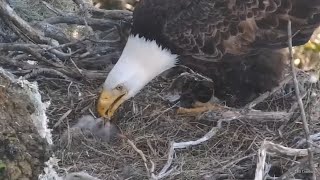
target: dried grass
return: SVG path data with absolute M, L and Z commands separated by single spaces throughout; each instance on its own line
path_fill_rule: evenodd
M 256 161 L 256 153 L 265 139 L 289 147 L 294 147 L 297 141 L 304 138 L 303 125 L 293 120 L 286 123 L 282 130 L 283 122 L 272 121 L 268 122 L 242 121 L 235 120 L 228 123 L 223 123 L 222 129 L 210 140 L 200 145 L 176 151 L 176 160 L 172 163 L 179 168 L 167 179 L 194 179 L 214 177 L 227 177 L 231 179 L 254 179 Z M 166 162 L 170 141 L 177 142 L 195 140 L 201 137 L 217 124 L 209 119 L 198 119 L 190 117 L 180 117 L 176 115 L 174 105 L 169 104 L 162 99 L 160 93 L 170 83 L 161 81 L 160 78 L 155 80 L 140 93 L 122 106 L 115 118 L 117 124 L 126 136 L 130 138 L 141 151 L 145 154 L 147 159 L 152 160 L 156 166 L 155 171 L 159 172 Z M 134 179 L 147 179 L 147 173 L 140 155 L 125 141 L 109 144 L 100 142 L 91 138 L 79 138 L 73 140 L 69 147 L 61 146 L 61 149 L 57 148 L 56 154 L 61 160 L 61 167 L 71 167 L 70 171 L 86 170 L 90 174 L 102 179 L 125 179 L 130 177 Z M 91 86 L 72 83 L 65 81 L 53 81 L 49 84 L 47 80 L 41 84 L 41 89 L 48 89 L 42 93 L 53 101 L 48 112 L 52 124 L 56 123 L 60 117 L 71 109 L 75 109 L 54 130 L 56 145 L 61 139 L 60 135 L 70 127 L 76 123 L 78 118 L 84 114 L 89 114 L 95 111 L 95 101 L 99 92 L 97 87 L 103 82 L 90 82 Z M 287 107 L 280 104 L 288 104 L 287 108 L 294 103 L 294 94 L 283 94 L 278 92 L 261 104 L 267 104 L 265 111 L 285 109 Z M 270 176 L 275 175 L 279 176 L 289 168 L 297 160 L 279 156 L 267 159 L 267 163 L 273 164 Z M 317 124 L 318 119 L 311 122 L 312 132 L 317 132 L 320 128 Z M 309 87 L 306 101 L 312 91 L 320 91 Z

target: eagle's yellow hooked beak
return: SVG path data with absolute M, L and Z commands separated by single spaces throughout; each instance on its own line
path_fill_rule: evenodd
M 127 94 L 125 90 L 121 89 L 114 89 L 112 90 L 103 90 L 100 95 L 98 102 L 97 107 L 98 114 L 102 117 L 104 117 L 111 118 L 120 105 L 126 100 L 125 95 Z

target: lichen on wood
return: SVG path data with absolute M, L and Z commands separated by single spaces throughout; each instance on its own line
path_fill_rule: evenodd
M 20 180 L 37 179 L 38 175 L 43 172 L 44 162 L 48 160 L 47 141 L 39 135 L 38 131 L 34 124 L 31 116 L 36 111 L 36 107 L 28 95 L 20 85 L 10 80 L 7 75 L 0 73 L 0 151 L 0 179 Z

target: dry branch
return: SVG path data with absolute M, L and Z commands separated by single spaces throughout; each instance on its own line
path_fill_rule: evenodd
M 299 87 L 299 84 L 297 79 L 296 74 L 295 66 L 293 61 L 292 42 L 292 35 L 291 22 L 289 19 L 288 24 L 288 40 L 289 52 L 289 56 L 291 68 L 292 77 L 293 77 L 295 91 L 298 103 L 300 108 L 302 121 L 305 133 L 306 139 L 308 144 L 309 164 L 311 170 L 313 174 L 313 180 L 316 180 L 315 170 L 313 160 L 313 153 L 311 147 L 312 149 L 312 141 L 310 137 L 310 133 L 306 116 Z
M 43 57 L 44 58 L 40 57 L 43 55 L 39 54 L 42 52 L 49 51 L 59 58 L 64 59 L 68 57 L 70 57 L 70 55 L 60 51 L 58 51 L 53 47 L 48 45 L 38 44 L 34 44 L 10 43 L 0 43 L 0 47 L 1 51 L 24 51 L 32 55 L 39 60 L 46 62 L 57 67 L 62 67 L 62 65 L 60 64 L 55 64 L 52 62 Z
M 37 28 L 43 32 L 44 34 L 44 36 L 51 38 L 58 41 L 60 45 L 61 44 L 65 44 L 68 43 L 73 39 L 67 35 L 64 31 L 64 30 L 56 26 L 43 22 L 39 22 L 32 25 Z
M 51 65 L 55 67 L 63 67 L 63 65 L 49 60 L 42 56 L 40 52 L 39 53 L 37 49 L 34 48 L 38 48 L 41 47 L 40 45 L 30 44 L 18 44 L 4 43 L 0 43 L 0 47 L 1 51 L 23 51 L 31 55 L 37 59 L 38 60 L 46 63 Z M 49 47 L 46 45 L 42 45 L 43 48 L 44 47 Z
M 62 23 L 71 24 L 86 25 L 86 23 L 95 30 L 106 30 L 114 27 L 118 25 L 118 23 L 112 20 L 99 19 L 91 18 L 86 18 L 85 20 L 82 18 L 77 16 L 73 16 L 69 15 L 70 16 L 61 16 L 49 18 L 43 21 L 50 24 L 57 24 Z
M 266 161 L 265 163 L 267 153 L 266 152 L 266 148 L 265 148 L 262 146 L 258 151 L 258 160 L 256 169 L 255 174 L 255 180 L 262 180 L 264 179 L 265 171 L 265 167 Z
M 89 11 L 92 13 L 93 17 L 105 18 L 110 19 L 117 20 L 121 20 L 130 21 L 132 17 L 132 12 L 125 10 L 106 10 L 108 11 L 101 9 L 93 8 L 89 8 Z
M 37 67 L 34 67 L 36 66 L 30 64 L 26 62 L 20 61 L 13 59 L 9 59 L 8 57 L 0 56 L 0 64 L 2 67 L 9 66 L 17 67 L 22 69 L 23 70 L 31 70 Z
M 0 0 L 0 12 L 1 18 L 6 18 L 8 21 L 13 23 L 17 28 L 18 29 L 12 29 L 15 30 L 19 29 L 23 33 L 18 32 L 17 34 L 20 35 L 22 34 L 23 35 L 32 42 L 40 44 L 51 44 L 51 41 L 47 38 L 40 34 L 37 30 L 33 28 L 25 21 L 15 13 L 15 12 L 9 5 L 5 0 Z
M 265 141 L 262 147 L 266 149 L 269 154 L 279 154 L 288 156 L 303 157 L 308 156 L 308 152 L 307 149 L 297 149 L 286 147 L 282 145 L 277 144 L 267 141 Z
M 256 171 L 255 180 L 263 180 L 266 173 L 265 170 L 266 158 L 267 154 L 274 155 L 282 155 L 298 157 L 304 157 L 308 156 L 308 149 L 296 149 L 287 147 L 277 144 L 268 141 L 264 141 L 261 146 L 261 147 L 258 152 L 258 161 Z
M 229 108 L 225 107 L 227 108 L 214 112 L 216 111 L 209 111 L 203 114 L 201 118 L 204 119 L 210 119 L 210 121 L 213 121 L 223 119 L 239 119 L 252 120 L 261 122 L 270 121 L 276 121 L 274 120 L 280 121 L 284 121 L 289 120 L 292 115 L 292 113 L 282 112 L 265 112 L 258 110 L 246 110 L 231 108 Z
M 52 69 L 45 68 L 42 68 L 38 69 L 33 69 L 32 72 L 24 76 L 23 75 L 23 79 L 27 79 L 35 77 L 41 74 L 48 74 L 53 75 L 64 78 L 64 79 L 69 80 L 70 80 L 70 78 L 62 73 L 56 70 Z

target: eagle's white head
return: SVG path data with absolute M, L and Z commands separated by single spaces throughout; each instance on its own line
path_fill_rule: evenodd
M 122 103 L 134 96 L 147 84 L 158 75 L 167 70 L 175 66 L 177 61 L 177 55 L 173 54 L 168 50 L 160 46 L 154 41 L 149 41 L 142 37 L 130 35 L 125 47 L 118 61 L 109 74 L 103 85 L 103 90 L 100 95 L 97 110 L 100 116 L 110 118 Z

